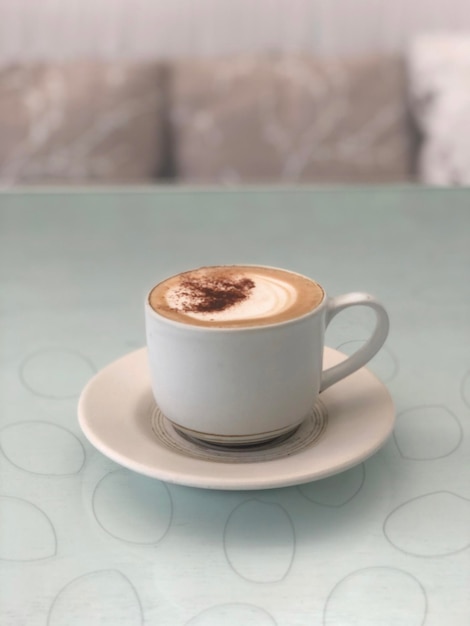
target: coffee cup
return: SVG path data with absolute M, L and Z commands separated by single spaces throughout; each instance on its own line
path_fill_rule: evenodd
M 321 392 L 365 365 L 381 348 L 388 334 L 389 320 L 384 307 L 370 294 L 357 292 L 329 298 L 323 287 L 312 279 L 291 271 L 264 266 L 237 265 L 205 267 L 178 274 L 158 283 L 148 294 L 145 306 L 147 344 L 152 388 L 155 400 L 165 417 L 185 436 L 215 445 L 232 446 L 254 445 L 287 435 L 296 429 L 311 412 Z M 344 361 L 326 370 L 322 369 L 325 330 L 332 319 L 344 309 L 358 305 L 370 307 L 375 312 L 375 327 L 368 341 Z

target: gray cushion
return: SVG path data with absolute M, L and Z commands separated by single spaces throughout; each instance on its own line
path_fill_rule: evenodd
M 313 181 L 375 182 L 408 180 L 411 175 L 411 143 L 407 119 L 405 76 L 403 64 L 399 59 L 375 57 L 355 60 L 315 60 L 306 56 L 292 56 L 275 58 L 243 56 L 217 60 L 186 61 L 175 64 L 173 76 L 173 128 L 179 173 L 183 180 L 206 182 Z
M 0 180 L 5 183 L 92 182 L 140 182 L 153 179 L 162 165 L 161 137 L 162 73 L 160 65 L 155 63 L 99 62 L 70 62 L 7 67 L 0 70 Z

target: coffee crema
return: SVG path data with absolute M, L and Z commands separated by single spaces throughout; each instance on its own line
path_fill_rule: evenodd
M 199 326 L 229 328 L 268 325 L 286 321 L 300 317 L 315 309 L 323 301 L 324 293 L 322 287 L 312 280 L 298 274 L 274 268 L 251 266 L 212 266 L 181 273 L 165 280 L 154 287 L 149 296 L 149 304 L 156 313 L 168 318 L 182 323 Z

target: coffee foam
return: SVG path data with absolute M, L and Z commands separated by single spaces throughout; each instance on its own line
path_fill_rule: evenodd
M 197 320 L 219 322 L 254 320 L 279 314 L 294 304 L 297 298 L 297 293 L 294 287 L 285 281 L 268 276 L 264 276 L 251 272 L 244 272 L 240 278 L 247 279 L 253 283 L 252 287 L 248 289 L 246 295 L 233 303 L 219 309 L 204 311 L 197 310 L 200 299 L 189 294 L 185 288 L 182 289 L 180 285 L 176 285 L 168 290 L 165 297 L 167 305 L 172 309 Z M 204 275 L 200 278 L 204 280 Z
M 149 298 L 150 306 L 159 314 L 180 322 L 204 326 L 225 327 L 256 326 L 276 323 L 299 317 L 316 308 L 325 297 L 321 286 L 306 277 L 280 269 L 254 266 L 217 266 L 202 268 L 177 275 L 166 280 L 156 286 L 151 292 Z

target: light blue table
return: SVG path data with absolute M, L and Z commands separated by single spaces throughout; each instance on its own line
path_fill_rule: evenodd
M 470 190 L 441 191 L 420 189 L 222 191 L 146 189 L 103 192 L 16 192 L 0 194 L 0 420 L 0 622 L 2 626 L 103 626 L 314 625 L 469 626 L 470 617 Z M 395 434 L 378 454 L 345 473 L 303 486 L 254 492 L 216 492 L 166 484 L 135 474 L 108 460 L 88 444 L 77 425 L 76 406 L 81 389 L 92 374 L 119 356 L 144 345 L 142 299 L 147 288 L 167 275 L 196 266 L 239 262 L 260 263 L 288 268 L 317 278 L 333 295 L 357 289 L 370 291 L 386 303 L 393 327 L 386 347 L 369 366 L 391 390 L 398 414 Z M 355 310 L 337 318 L 328 333 L 327 344 L 348 351 L 367 335 L 369 319 Z

